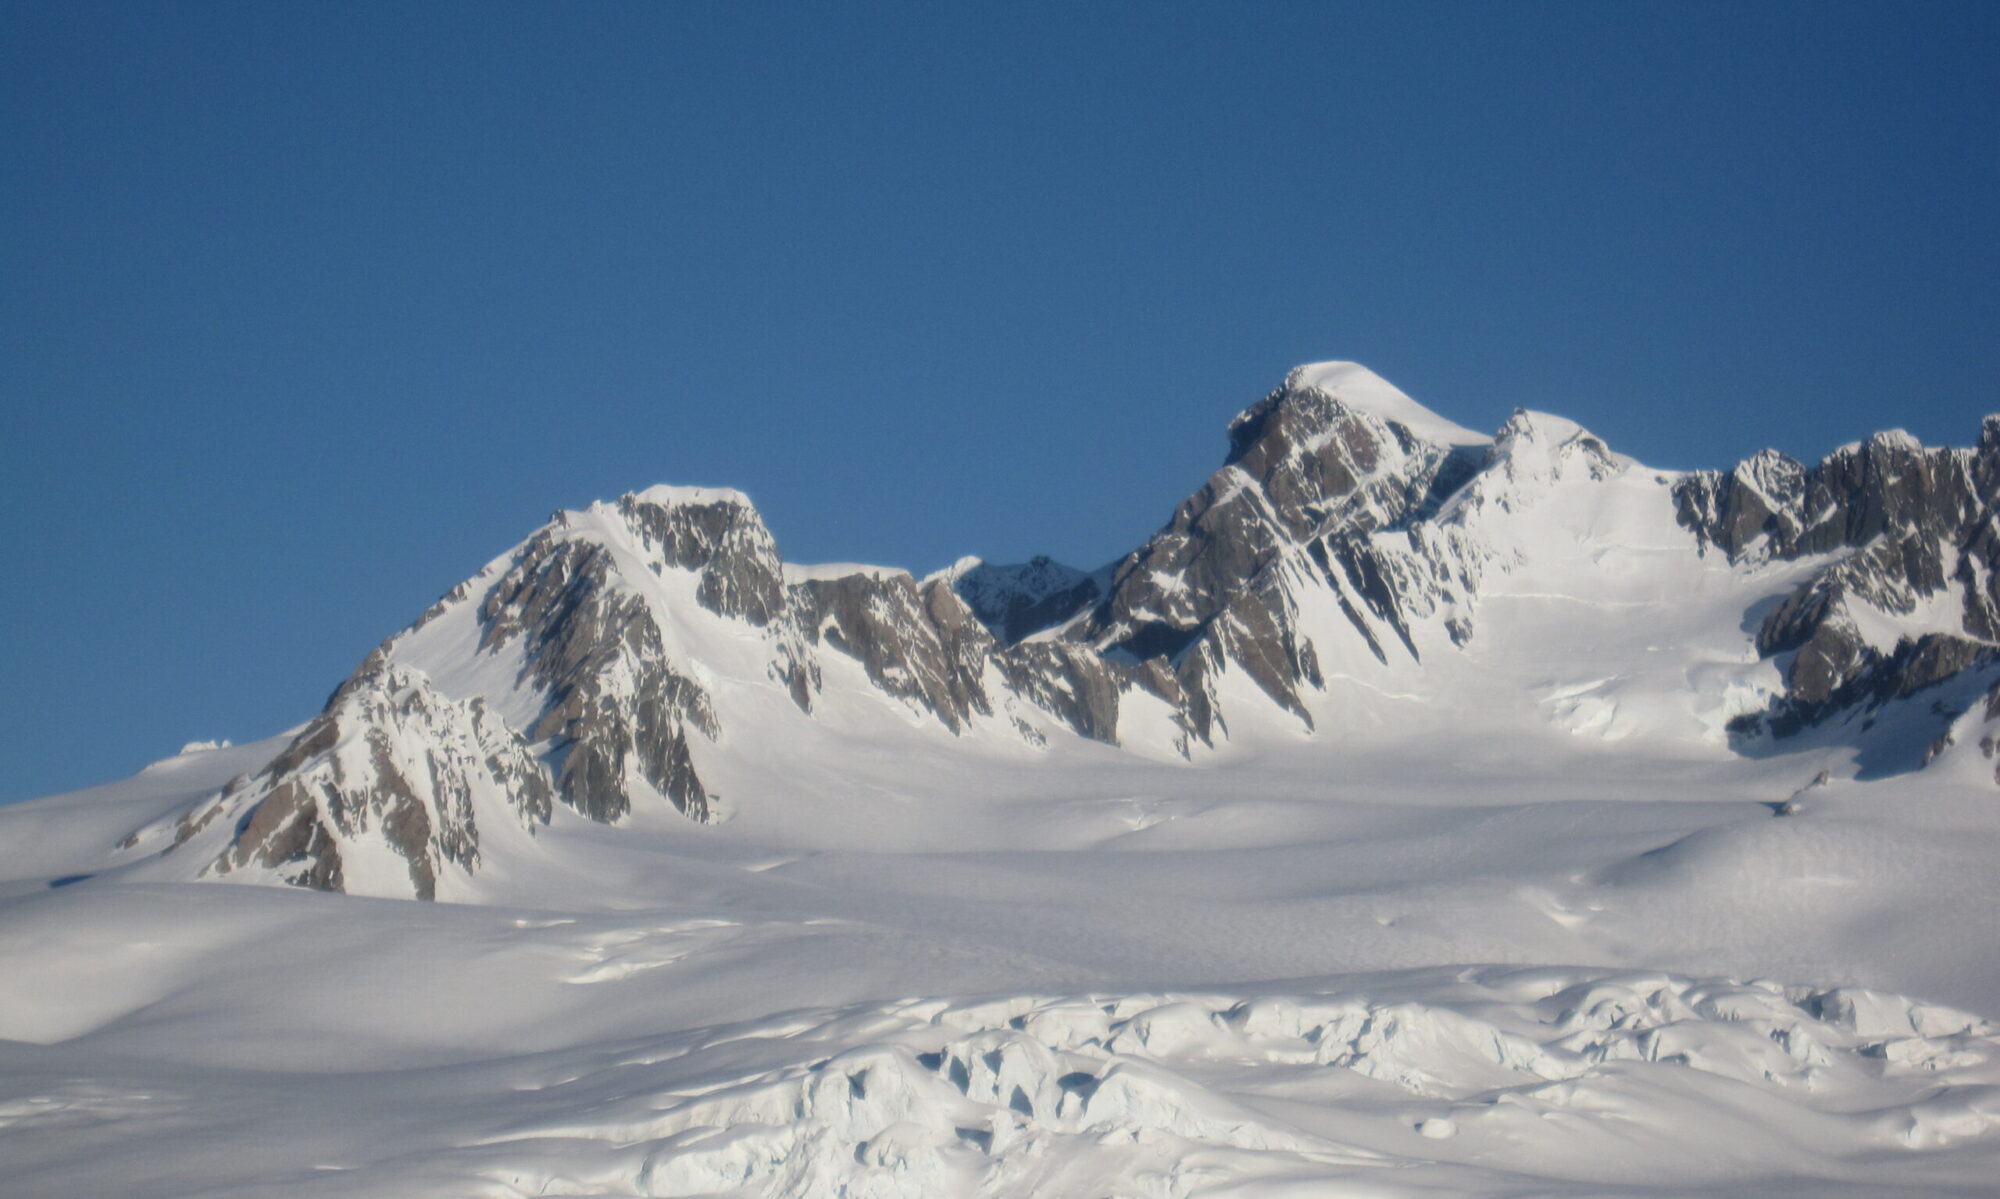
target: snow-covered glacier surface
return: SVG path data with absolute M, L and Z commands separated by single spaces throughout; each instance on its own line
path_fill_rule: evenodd
M 1360 367 L 1305 367 L 1231 426 L 1230 461 L 1134 554 L 1099 569 L 963 562 L 926 580 L 883 568 L 784 564 L 745 496 L 660 487 L 559 517 L 382 645 L 313 719 L 263 742 L 197 744 L 125 782 L 0 809 L 0 1194 L 99 1196 L 1658 1196 L 1989 1195 L 2000 1172 L 2000 670 L 1994 658 L 2000 422 L 1971 450 L 1928 450 L 1897 434 L 1855 444 L 1812 469 L 1771 454 L 1714 475 L 1652 471 L 1560 418 L 1521 412 L 1491 439 L 1434 415 Z

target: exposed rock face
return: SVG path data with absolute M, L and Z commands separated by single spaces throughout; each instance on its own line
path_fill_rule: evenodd
M 1115 661 L 1144 663 L 1151 668 L 1131 680 L 1173 703 L 1188 737 L 1207 744 L 1227 728 L 1216 702 L 1216 680 L 1226 669 L 1240 669 L 1274 702 L 1311 728 L 1307 693 L 1324 685 L 1318 651 L 1299 629 L 1300 600 L 1304 592 L 1325 589 L 1370 652 L 1385 663 L 1391 650 L 1418 657 L 1409 624 L 1457 603 L 1449 583 L 1470 584 L 1459 546 L 1432 519 L 1496 452 L 1479 438 L 1440 439 L 1434 429 L 1414 427 L 1395 410 L 1325 387 L 1303 368 L 1272 394 L 1234 419 L 1226 465 L 1178 508 L 1169 524 L 1115 567 L 1106 597 L 1065 631 Z M 1378 535 L 1401 534 L 1400 544 Z
M 981 678 L 995 641 L 960 599 L 939 579 L 920 585 L 908 574 L 865 572 L 796 584 L 793 594 L 809 636 L 860 661 L 875 687 L 931 714 L 956 733 L 975 714 L 990 714 L 992 709 Z
M 994 716 L 1007 696 L 1019 698 L 1085 738 L 1115 743 L 1120 694 L 1126 687 L 1148 683 L 1158 690 L 1162 678 L 1106 659 L 1086 647 L 1047 640 L 1008 645 L 995 638 L 954 587 L 949 572 L 920 582 L 901 572 L 863 572 L 795 584 L 793 591 L 805 625 L 817 642 L 859 660 L 875 687 L 934 717 L 955 733 L 964 731 L 976 716 Z M 1032 742 L 1039 736 L 1016 723 L 1016 730 Z
M 556 767 L 556 789 L 563 802 L 595 820 L 613 820 L 630 810 L 635 780 L 651 785 L 694 820 L 708 818 L 708 796 L 693 766 L 687 742 L 691 731 L 713 738 L 719 733 L 708 695 L 700 685 L 674 668 L 655 614 L 643 596 L 612 584 L 618 570 L 612 548 L 589 540 L 562 537 L 546 528 L 517 555 L 513 566 L 486 593 L 480 605 L 483 650 L 498 649 L 517 638 L 523 641 L 528 673 L 547 703 L 528 736 L 550 744 Z M 743 600 L 768 623 L 774 607 L 761 607 L 756 586 L 736 587 L 742 573 L 711 574 L 718 557 L 702 558 L 702 595 Z M 653 506 L 635 506 L 643 520 L 654 516 Z M 649 520 L 640 528 L 661 528 Z
M 260 772 L 180 815 L 171 839 L 215 849 L 214 823 L 226 814 L 235 827 L 214 871 L 263 867 L 300 886 L 345 889 L 435 894 L 442 873 L 480 865 L 480 821 L 546 822 L 553 801 L 607 823 L 661 798 L 696 822 L 718 816 L 709 782 L 720 755 L 783 752 L 785 720 L 820 719 L 827 705 L 898 705 L 935 732 L 1044 745 L 1054 730 L 1116 745 L 1127 715 L 1152 722 L 1185 756 L 1225 740 L 1244 705 L 1269 706 L 1310 730 L 1330 675 L 1413 669 L 1475 643 L 1489 580 L 1533 564 L 1538 504 L 1610 485 L 1671 531 L 1667 502 L 1690 538 L 1648 552 L 1722 555 L 1741 572 L 1815 570 L 1761 618 L 1754 644 L 1785 669 L 1785 697 L 1736 726 L 1784 735 L 1835 713 L 1883 703 L 2000 663 L 2000 417 L 1988 418 L 1976 449 L 1928 449 L 1895 432 L 1841 449 L 1813 468 L 1768 450 L 1727 471 L 1675 476 L 1645 471 L 1562 418 L 1518 410 L 1492 439 L 1449 424 L 1358 367 L 1328 363 L 1300 370 L 1231 423 L 1226 463 L 1140 548 L 1095 573 L 1039 558 L 1011 567 L 966 560 L 930 578 L 866 567 L 787 567 L 750 501 L 731 490 L 659 487 L 556 516 L 514 551 L 453 591 L 370 658 L 287 750 Z M 732 719 L 728 699 L 749 693 L 757 702 Z
M 697 597 L 702 606 L 723 616 L 740 617 L 756 628 L 768 625 L 782 614 L 786 600 L 781 567 L 773 539 L 747 500 L 732 492 L 704 502 L 658 502 L 647 494 L 623 496 L 616 505 L 652 558 L 655 572 L 667 567 L 698 572 Z
M 1228 605 L 1291 551 L 1323 533 L 1364 534 L 1427 514 L 1470 476 L 1479 460 L 1478 452 L 1423 440 L 1407 427 L 1294 380 L 1236 418 L 1230 428 L 1230 452 L 1224 467 L 1177 509 L 1171 523 L 1118 565 L 1106 599 L 1091 612 L 1082 634 L 1093 642 L 1142 657 L 1179 654 Z
M 998 672 L 1007 689 L 1035 707 L 1050 714 L 1081 737 L 1116 744 L 1121 693 L 1130 686 L 1142 686 L 1157 693 L 1167 694 L 1172 681 L 1162 672 L 1110 661 L 1085 647 L 1063 642 L 1028 642 L 1004 649 L 996 655 Z
M 1703 472 L 1685 477 L 1674 492 L 1681 521 L 1705 545 L 1747 564 L 1838 554 L 1766 617 L 1757 633 L 1758 651 L 1766 656 L 1790 654 L 1786 699 L 1776 709 L 1742 723 L 1745 730 L 1762 727 L 1783 735 L 1861 702 L 1908 694 L 1981 661 L 2000 638 L 2000 513 L 2000 419 L 1987 417 L 1975 449 L 1926 448 L 1903 432 L 1887 432 L 1839 449 L 1811 469 L 1769 450 L 1725 473 Z M 1926 610 L 1951 624 L 1950 632 L 1924 627 Z M 1897 629 L 1892 640 L 1879 630 Z
M 1801 463 L 1777 451 L 1766 449 L 1739 464 L 1728 473 L 1700 472 L 1687 476 L 1674 493 L 1682 522 L 1704 541 L 1721 547 L 1734 562 L 1768 557 L 1771 547 L 1796 545 L 1800 536 L 1806 473 Z
M 1421 662 L 1418 625 L 1434 621 L 1457 646 L 1472 639 L 1479 582 L 1499 551 L 1467 526 L 1496 512 L 1509 516 L 1541 490 L 1565 480 L 1601 480 L 1623 469 L 1599 440 L 1567 421 L 1519 411 L 1491 442 L 1399 420 L 1395 409 L 1318 386 L 1302 372 L 1232 423 L 1229 461 L 1148 543 L 1114 567 L 1105 599 L 1069 623 L 1062 634 L 1125 670 L 1120 685 L 1153 692 L 1175 708 L 1189 743 L 1211 743 L 1229 730 L 1216 696 L 1221 675 L 1239 670 L 1275 704 L 1312 728 L 1310 694 L 1324 686 L 1323 646 L 1306 633 L 1300 615 L 1317 594 L 1331 601 L 1349 635 L 1379 662 Z
M 508 559 L 449 595 L 388 648 L 394 658 L 413 635 L 463 605 L 476 610 L 477 654 L 518 657 L 517 690 L 531 698 L 518 739 L 535 747 L 548 781 L 534 783 L 589 819 L 617 821 L 650 789 L 697 821 L 713 813 L 694 747 L 723 736 L 711 689 L 635 572 L 690 582 L 693 601 L 713 616 L 740 624 L 768 651 L 766 672 L 809 714 L 821 687 L 826 652 L 854 658 L 875 689 L 961 734 L 977 719 L 999 717 L 1031 744 L 1042 739 L 1033 712 L 1085 738 L 1116 742 L 1123 695 L 1140 689 L 1167 701 L 1189 736 L 1205 743 L 1227 728 L 1214 686 L 1223 671 L 1241 670 L 1283 707 L 1310 724 L 1305 693 L 1323 682 L 1312 642 L 1298 631 L 1297 592 L 1335 578 L 1363 636 L 1376 636 L 1358 608 L 1401 630 L 1413 566 L 1368 543 L 1364 535 L 1429 512 L 1478 465 L 1483 449 L 1428 441 L 1396 422 L 1296 378 L 1232 424 L 1229 464 L 1144 547 L 1111 570 L 1086 575 L 1041 558 L 1015 569 L 975 565 L 920 582 L 901 572 L 861 570 L 788 582 L 771 537 L 747 500 L 733 492 L 658 487 L 579 514 L 560 513 Z M 341 886 L 336 850 L 278 802 L 258 830 L 264 856 L 300 863 L 291 873 L 310 885 Z M 416 844 L 414 817 L 394 825 L 395 845 Z M 1067 622 L 1060 637 L 1022 640 Z
M 453 866 L 469 872 L 480 862 L 480 813 L 501 814 L 532 827 L 550 819 L 550 791 L 544 769 L 524 741 L 497 719 L 480 699 L 457 703 L 440 695 L 420 673 L 388 663 L 378 652 L 334 694 L 325 710 L 257 775 L 241 780 L 184 822 L 178 837 L 186 841 L 224 811 L 235 814 L 236 828 L 228 846 L 209 868 L 219 874 L 251 866 L 270 868 L 288 883 L 325 890 L 356 890 L 434 898 L 440 872 Z
M 1995 684 L 1984 696 L 1983 703 L 1978 706 L 1985 731 L 1977 743 L 1981 755 L 1990 764 L 2000 757 L 2000 730 L 2000 712 L 2000 684 Z M 2000 764 L 1992 766 L 1994 782 L 2000 786 Z M 1949 733 L 1944 746 L 1949 747 Z

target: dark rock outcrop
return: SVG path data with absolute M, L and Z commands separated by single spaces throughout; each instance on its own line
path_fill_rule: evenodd
M 1264 573 L 1293 548 L 1326 531 L 1363 534 L 1425 516 L 1474 472 L 1480 453 L 1424 440 L 1406 428 L 1313 388 L 1290 383 L 1237 417 L 1230 427 L 1230 452 L 1224 467 L 1178 508 L 1169 524 L 1117 565 L 1108 593 L 1077 633 L 1078 638 L 1143 657 L 1178 654 L 1233 600 L 1258 586 Z
M 860 661 L 874 686 L 933 715 L 954 732 L 961 731 L 974 714 L 991 714 L 992 707 L 981 680 L 985 663 L 995 644 L 990 634 L 941 580 L 922 584 L 901 571 L 855 573 L 794 584 L 793 595 L 809 637 Z
M 480 862 L 479 794 L 489 815 L 501 811 L 531 828 L 550 819 L 552 795 L 543 766 L 524 742 L 478 700 L 452 701 L 439 694 L 420 673 L 390 663 L 378 652 L 335 693 L 325 710 L 256 775 L 241 779 L 183 821 L 180 841 L 192 837 L 226 811 L 237 823 L 227 846 L 209 867 L 218 874 L 253 866 L 270 869 L 286 882 L 323 890 L 351 890 L 357 868 L 366 867 L 375 878 L 406 872 L 409 896 L 433 899 L 440 873 L 450 865 L 470 872 Z
M 690 502 L 660 502 L 647 498 L 654 493 L 623 496 L 616 505 L 649 555 L 655 573 L 670 567 L 698 573 L 697 600 L 709 610 L 725 616 L 738 617 L 757 627 L 764 627 L 780 617 L 786 600 L 781 566 L 773 539 L 755 510 L 739 494 L 723 492 L 713 498 Z
M 1903 696 L 1966 668 L 2000 638 L 2000 418 L 1987 417 L 1976 448 L 1927 448 L 1903 432 L 1887 432 L 1841 448 L 1810 469 L 1774 451 L 1764 451 L 1727 472 L 1700 472 L 1686 476 L 1674 490 L 1679 518 L 1703 546 L 1746 564 L 1836 555 L 1766 616 L 1755 634 L 1758 650 L 1765 656 L 1791 654 L 1786 671 L 1787 695 L 1773 708 L 1742 723 L 1781 734 L 1802 728 L 1853 705 Z M 1939 603 L 1953 614 L 1951 630 L 1915 629 L 1884 645 L 1865 636 L 1860 618 L 1870 612 L 1902 619 Z
M 1328 585 L 1371 652 L 1384 657 L 1381 635 L 1361 613 L 1364 604 L 1414 657 L 1399 586 L 1415 577 L 1407 564 L 1388 565 L 1368 541 L 1370 533 L 1406 527 L 1429 518 L 1474 474 L 1488 453 L 1483 447 L 1429 440 L 1407 425 L 1320 389 L 1296 372 L 1285 385 L 1232 421 L 1225 466 L 1177 509 L 1170 523 L 1114 567 L 1104 598 L 1065 630 L 1066 638 L 1092 646 L 1114 662 L 1146 665 L 1130 681 L 1174 703 L 1188 736 L 1209 743 L 1223 727 L 1214 703 L 1215 678 L 1226 669 L 1241 669 L 1273 702 L 1311 726 L 1305 692 L 1323 685 L 1317 652 L 1298 631 L 1298 589 Z
M 494 650 L 517 638 L 523 640 L 528 674 L 546 698 L 546 708 L 527 735 L 532 741 L 550 743 L 561 801 L 595 820 L 612 821 L 631 809 L 634 781 L 649 783 L 693 820 L 709 817 L 708 795 L 694 767 L 688 744 L 691 731 L 713 739 L 719 732 L 706 690 L 675 668 L 656 616 L 644 596 L 614 582 L 617 571 L 613 550 L 599 541 L 561 536 L 554 525 L 529 542 L 481 600 L 482 650 Z

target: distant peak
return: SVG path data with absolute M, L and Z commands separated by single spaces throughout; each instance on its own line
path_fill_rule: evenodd
M 1300 365 L 1289 372 L 1282 387 L 1285 392 L 1315 392 L 1328 396 L 1350 410 L 1367 413 L 1403 427 L 1424 440 L 1443 445 L 1489 445 L 1493 439 L 1439 416 L 1363 365 L 1351 362 L 1334 361 Z

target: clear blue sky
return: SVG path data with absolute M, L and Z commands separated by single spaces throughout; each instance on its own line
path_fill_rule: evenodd
M 108 781 L 199 737 L 257 738 L 306 718 L 370 647 L 555 510 L 659 481 L 739 485 L 757 500 L 788 558 L 940 567 L 961 554 L 1098 563 L 1137 543 L 1221 460 L 1225 421 L 1301 360 L 1357 358 L 1461 423 L 1492 428 L 1516 405 L 1560 411 L 1656 466 L 1724 465 L 1767 444 L 1807 457 L 1884 425 L 1964 445 L 2000 392 L 2000 4 L 965 4 L 98 4 L 12 0 L 0 9 L 0 612 L 7 647 L 0 713 L 0 799 Z

